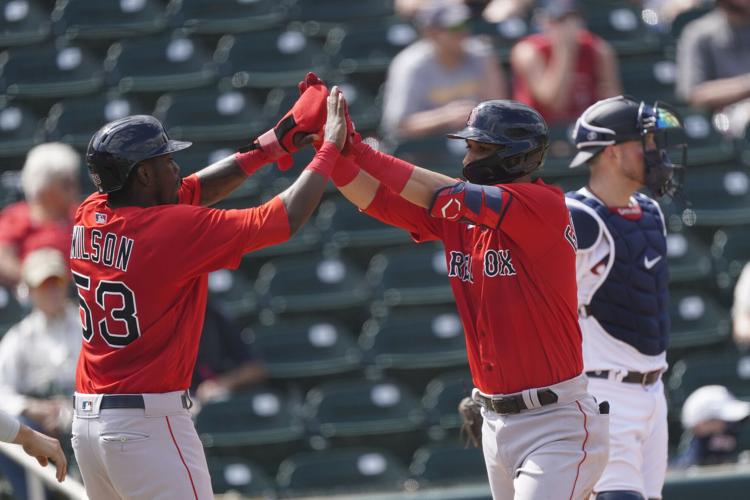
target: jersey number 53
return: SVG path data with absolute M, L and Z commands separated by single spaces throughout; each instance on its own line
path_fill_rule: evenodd
M 73 278 L 78 290 L 78 295 L 81 314 L 83 337 L 86 342 L 90 342 L 97 331 L 108 345 L 115 348 L 123 348 L 141 336 L 134 293 L 124 282 L 116 281 L 102 280 L 94 284 L 89 276 L 73 272 Z M 87 301 L 83 294 L 84 290 L 90 296 L 92 288 L 95 301 L 97 307 L 96 316 L 103 318 L 95 323 L 91 305 Z M 119 303 L 120 307 L 105 307 L 109 297 L 109 303 Z

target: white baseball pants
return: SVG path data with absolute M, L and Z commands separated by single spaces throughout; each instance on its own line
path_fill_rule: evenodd
M 587 391 L 587 380 L 583 375 L 549 387 L 558 395 L 557 403 L 525 410 L 517 414 L 501 415 L 485 409 L 481 410 L 484 420 L 482 432 L 483 449 L 493 500 L 580 500 L 588 498 L 607 463 L 609 438 L 609 417 L 599 413 L 598 404 Z
M 145 409 L 134 408 L 122 409 L 100 409 L 102 395 L 75 394 L 75 414 L 72 431 L 72 444 L 90 500 L 187 500 L 214 500 L 205 454 L 188 410 L 183 407 L 182 391 L 160 394 L 143 394 Z

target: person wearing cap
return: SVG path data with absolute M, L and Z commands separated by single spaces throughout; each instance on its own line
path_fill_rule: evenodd
M 505 98 L 508 94 L 502 72 L 489 44 L 482 40 L 469 36 L 469 26 L 470 10 L 465 4 L 443 0 L 420 8 L 415 14 L 415 22 L 420 30 L 421 38 L 400 52 L 393 60 L 388 70 L 385 86 L 381 127 L 384 137 L 396 142 L 409 138 L 421 137 L 443 133 L 461 127 L 474 106 L 486 99 Z
M 8 205 L 0 214 L 0 284 L 13 286 L 19 283 L 21 263 L 30 252 L 41 247 L 53 247 L 64 253 L 69 252 L 73 217 L 79 202 L 79 178 L 81 170 L 81 157 L 70 145 L 59 143 L 46 143 L 34 147 L 28 153 L 21 174 L 21 184 L 25 200 Z
M 535 16 L 541 31 L 521 39 L 512 49 L 510 59 L 513 77 L 513 98 L 538 110 L 550 125 L 571 123 L 589 106 L 598 100 L 620 94 L 621 88 L 616 56 L 609 43 L 585 29 L 580 9 L 575 0 L 545 0 L 537 2 L 538 7 Z
M 60 251 L 54 248 L 47 247 L 35 250 L 27 255 L 21 266 L 21 280 L 28 288 L 33 311 L 18 323 L 10 328 L 0 341 L 0 409 L 20 419 L 22 423 L 56 437 L 69 434 L 72 414 L 72 395 L 75 384 L 75 372 L 81 345 L 81 325 L 78 306 L 69 299 L 70 272 L 66 259 Z M 2 457 L 0 461 L 0 468 L 8 477 L 18 498 L 25 498 L 25 475 L 20 467 Z
M 667 142 L 667 137 L 678 136 L 682 126 L 678 117 L 670 108 L 660 104 L 650 105 L 627 96 L 618 96 L 597 102 L 586 110 L 576 122 L 574 138 L 578 152 L 570 167 L 590 166 L 590 177 L 586 186 L 565 195 L 577 235 L 576 271 L 578 286 L 579 321 L 583 335 L 584 368 L 589 380 L 589 391 L 600 401 L 610 402 L 610 460 L 594 489 L 598 500 L 636 500 L 660 498 L 667 468 L 667 407 L 661 375 L 667 368 L 666 354 L 670 329 L 665 220 L 657 201 L 637 191 L 646 186 L 654 197 L 675 195 L 679 186 L 677 173 L 684 164 L 685 144 Z
M 709 385 L 698 388 L 690 394 L 683 405 L 681 419 L 684 430 L 680 445 L 680 453 L 674 464 L 681 467 L 697 465 L 712 465 L 736 461 L 738 448 L 738 436 L 750 416 L 750 402 L 738 400 L 722 385 Z

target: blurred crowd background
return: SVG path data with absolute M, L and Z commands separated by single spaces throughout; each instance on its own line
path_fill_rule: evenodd
M 587 172 L 567 168 L 574 152 L 569 137 L 575 118 L 595 100 L 624 93 L 649 102 L 664 99 L 681 113 L 689 146 L 684 201 L 667 199 L 661 204 L 668 222 L 672 334 L 666 383 L 670 408 L 670 454 L 673 471 L 724 463 L 740 463 L 730 471 L 696 478 L 672 474 L 664 498 L 746 498 L 750 477 L 750 373 L 750 205 L 750 0 L 99 0 L 0 0 L 0 207 L 0 407 L 68 443 L 75 365 L 81 340 L 78 310 L 67 267 L 72 216 L 79 201 L 94 189 L 81 158 L 91 134 L 105 122 L 131 114 L 153 114 L 163 122 L 172 138 L 194 141 L 194 146 L 175 155 L 184 176 L 226 155 L 275 123 L 297 97 L 296 84 L 310 69 L 345 91 L 356 126 L 370 144 L 427 168 L 459 177 L 464 144 L 444 138 L 445 133 L 462 127 L 471 109 L 483 99 L 514 98 L 538 108 L 551 127 L 551 146 L 541 177 L 567 191 L 584 186 Z M 433 244 L 408 247 L 408 235 L 363 216 L 331 189 L 314 218 L 290 242 L 245 256 L 240 269 L 210 275 L 211 294 L 192 391 L 197 401 L 196 423 L 207 452 L 217 494 L 233 490 L 251 498 L 371 491 L 406 492 L 487 485 L 482 455 L 459 441 L 457 402 L 471 391 L 461 326 L 453 304 L 441 248 Z M 284 189 L 299 170 L 280 172 L 270 165 L 256 174 L 219 206 L 229 208 L 256 205 Z M 0 456 L 0 498 L 24 498 L 24 474 Z M 296 154 L 296 166 L 306 165 L 313 151 Z

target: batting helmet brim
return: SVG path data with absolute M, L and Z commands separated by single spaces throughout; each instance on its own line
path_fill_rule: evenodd
M 186 141 L 173 140 L 169 139 L 163 146 L 152 152 L 149 158 L 153 158 L 186 149 L 192 145 L 192 142 Z
M 460 131 L 445 135 L 449 138 L 456 139 L 473 140 L 479 142 L 493 144 L 498 144 L 499 141 L 484 131 L 474 127 L 468 126 Z

